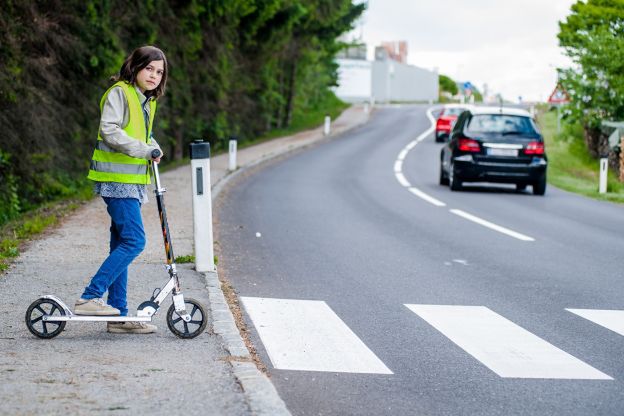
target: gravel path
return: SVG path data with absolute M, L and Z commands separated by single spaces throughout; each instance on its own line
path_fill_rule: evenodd
M 159 329 L 157 333 L 146 335 L 108 334 L 103 323 L 69 322 L 63 333 L 51 340 L 37 339 L 30 334 L 24 325 L 24 314 L 29 304 L 41 295 L 55 293 L 71 307 L 107 254 L 109 218 L 103 202 L 98 198 L 84 206 L 43 238 L 32 243 L 6 275 L 0 277 L 0 346 L 0 413 L 5 414 L 128 414 L 167 413 L 237 415 L 251 414 L 244 394 L 233 373 L 220 338 L 211 333 L 211 328 L 193 340 L 180 340 L 168 330 L 165 317 L 170 301 L 164 303 L 154 320 Z M 148 242 L 144 252 L 130 268 L 128 286 L 130 313 L 134 314 L 139 303 L 148 299 L 154 288 L 163 286 L 169 277 L 163 266 L 164 251 L 154 196 L 142 209 Z M 161 176 L 166 189 L 165 200 L 176 255 L 192 254 L 192 211 L 190 197 L 189 168 L 181 168 Z M 184 296 L 193 297 L 209 307 L 205 278 L 189 265 L 178 265 Z

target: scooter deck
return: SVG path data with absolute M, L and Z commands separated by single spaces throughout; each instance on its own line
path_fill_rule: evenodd
M 54 316 L 43 316 L 43 321 L 53 322 L 68 321 L 90 321 L 121 322 L 151 322 L 151 317 L 120 316 L 107 316 L 85 315 L 80 315 L 70 314 L 72 315 Z

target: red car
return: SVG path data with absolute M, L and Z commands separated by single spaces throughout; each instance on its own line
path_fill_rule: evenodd
M 470 106 L 458 104 L 446 104 L 443 108 L 439 115 L 436 123 L 435 136 L 436 142 L 441 142 L 446 140 L 449 136 L 453 126 L 459 115 L 464 111 L 470 109 Z

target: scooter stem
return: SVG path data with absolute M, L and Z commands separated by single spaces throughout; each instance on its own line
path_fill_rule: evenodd
M 155 185 L 155 193 L 158 195 L 162 195 L 162 194 L 165 190 L 161 188 L 160 180 L 159 175 L 159 171 L 158 164 L 153 162 L 152 161 L 151 165 L 153 173 Z
M 163 194 L 166 190 L 161 187 L 158 164 L 152 161 L 151 165 L 154 178 L 156 199 L 161 225 L 161 229 L 163 234 L 164 246 L 170 275 L 176 279 L 176 283 L 174 293 L 177 293 L 179 289 L 179 284 L 177 280 L 177 274 L 175 266 L 175 258 L 173 252 L 172 244 L 169 231 L 167 218 Z M 152 157 L 156 158 L 162 154 L 157 150 L 152 151 Z

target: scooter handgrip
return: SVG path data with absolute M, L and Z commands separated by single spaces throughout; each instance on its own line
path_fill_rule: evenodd
M 155 159 L 161 156 L 161 151 L 157 149 L 154 149 L 151 154 L 152 158 Z

